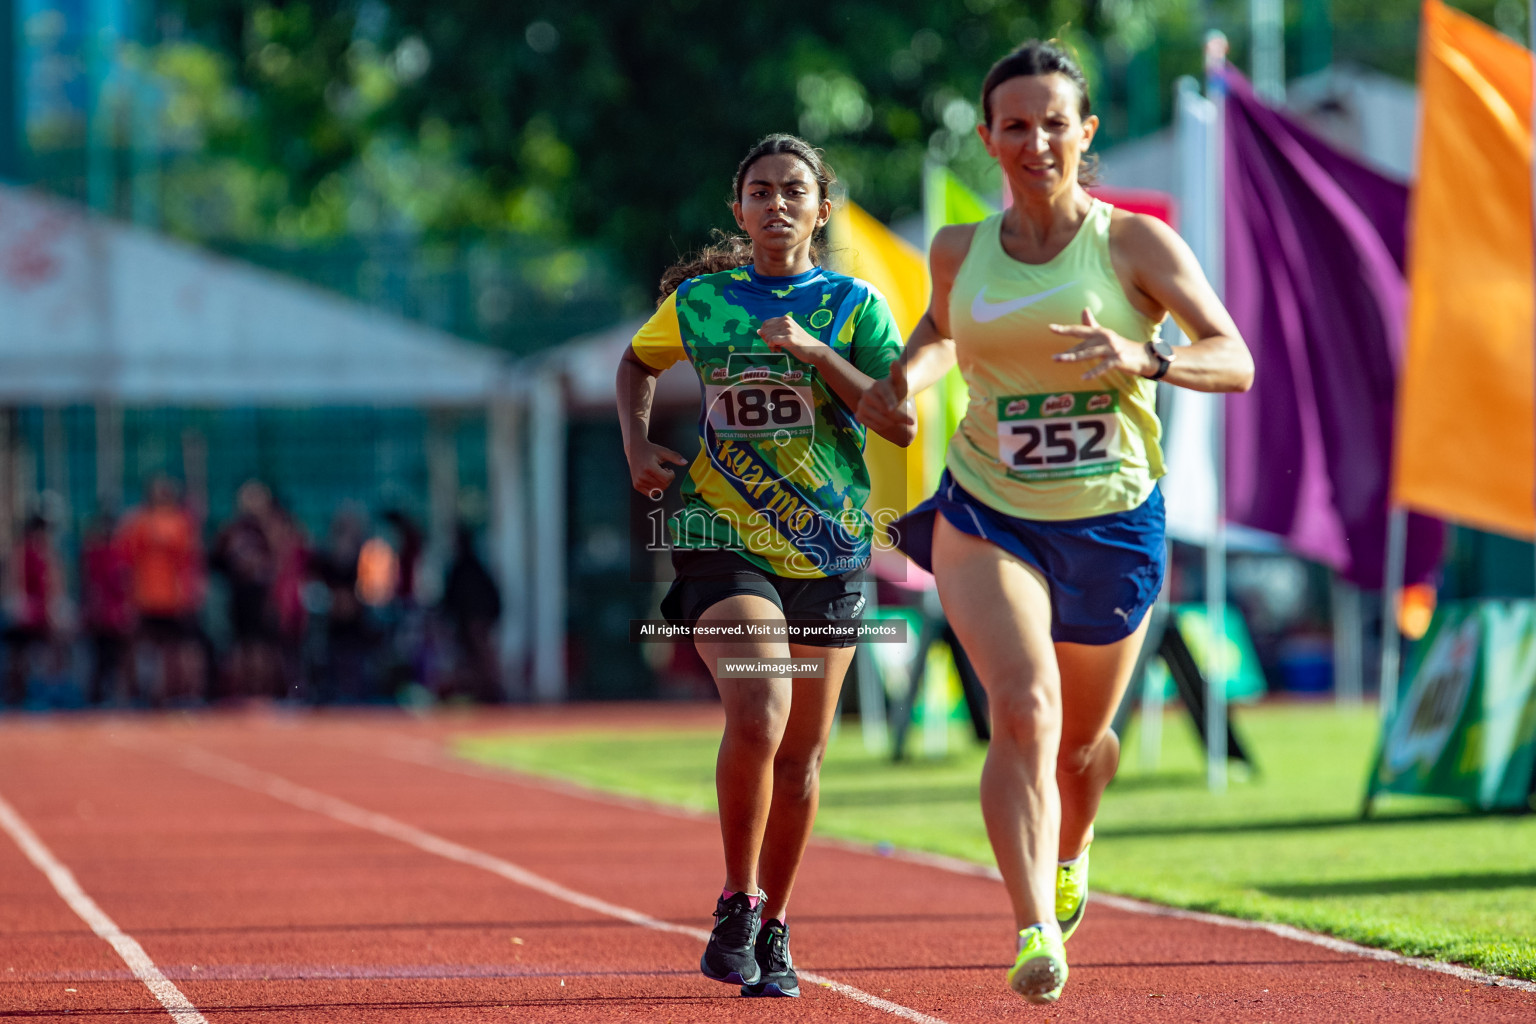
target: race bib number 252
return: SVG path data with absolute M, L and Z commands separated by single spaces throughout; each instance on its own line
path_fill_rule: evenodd
M 1007 473 L 1018 480 L 1035 481 L 1071 478 L 1112 473 L 1119 468 L 1121 457 L 1117 391 L 1069 392 L 999 398 L 997 409 L 998 457 Z

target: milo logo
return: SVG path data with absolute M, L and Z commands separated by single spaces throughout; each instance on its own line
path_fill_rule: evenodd
M 740 376 L 741 381 L 768 380 L 772 376 L 771 369 L 764 367 L 754 367 L 743 370 Z
M 1021 398 L 1010 401 L 1006 406 L 1004 412 L 1005 416 L 1020 416 L 1028 412 L 1031 404 L 1029 398 Z
M 715 367 L 710 372 L 710 379 L 713 381 L 724 381 L 729 380 L 730 376 L 728 369 L 724 367 Z
M 1048 396 L 1041 405 L 1041 416 L 1059 415 L 1071 412 L 1075 404 L 1075 396 L 1069 393 Z
M 805 375 L 803 371 L 797 370 L 793 370 L 783 373 L 780 379 L 787 383 L 791 383 L 799 381 L 803 379 Z
M 1089 398 L 1087 405 L 1087 412 L 1093 412 L 1109 408 L 1113 402 L 1113 397 L 1108 394 L 1099 394 Z

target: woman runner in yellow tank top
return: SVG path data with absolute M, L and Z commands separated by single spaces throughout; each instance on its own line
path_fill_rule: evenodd
M 984 80 L 981 137 L 1003 172 L 1014 201 L 1010 209 L 979 224 L 945 227 L 931 244 L 932 302 L 887 379 L 868 390 L 857 411 L 865 425 L 881 431 L 912 422 L 908 394 L 937 382 L 957 361 L 971 392 L 966 416 L 950 443 L 939 491 L 891 529 L 900 548 L 934 573 L 944 611 L 988 692 L 993 733 L 981 780 L 982 811 L 1020 934 L 1008 985 L 1031 1002 L 1054 1002 L 1068 977 L 1063 943 L 1083 917 L 1092 826 L 1103 790 L 1117 769 L 1120 743 L 1109 727 L 1138 655 L 1165 565 L 1162 500 L 1155 483 L 1163 473 L 1154 381 L 1210 392 L 1247 390 L 1254 374 L 1250 353 L 1185 243 L 1154 218 L 1119 211 L 1093 198 L 1082 186 L 1085 156 L 1097 127 L 1080 67 L 1056 45 L 1034 41 L 997 62 Z M 1155 332 L 1169 314 L 1193 343 L 1173 351 Z

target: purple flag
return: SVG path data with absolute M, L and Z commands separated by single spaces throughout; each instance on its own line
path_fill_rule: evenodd
M 1329 564 L 1362 588 L 1382 587 L 1396 387 L 1402 356 L 1406 304 L 1405 245 L 1408 188 L 1347 157 L 1292 119 L 1261 103 L 1239 72 L 1228 69 L 1225 126 L 1225 301 L 1254 356 L 1257 372 L 1253 391 L 1226 399 L 1226 512 L 1228 520 L 1283 536 L 1295 554 Z M 1410 515 L 1405 581 L 1421 582 L 1437 567 L 1444 539 L 1443 523 L 1426 517 Z

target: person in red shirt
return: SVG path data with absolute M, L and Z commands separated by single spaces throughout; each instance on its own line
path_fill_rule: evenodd
M 160 685 L 150 690 L 151 702 L 199 696 L 200 681 L 205 672 L 196 618 L 205 594 L 205 576 L 200 532 L 192 515 L 183 505 L 175 482 L 160 476 L 150 483 L 147 503 L 129 514 L 119 533 L 130 567 L 132 605 L 138 622 L 134 644 L 150 644 L 162 665 Z
M 24 704 L 33 651 L 40 646 L 47 650 L 55 647 L 57 640 L 57 624 L 54 619 L 61 582 L 57 556 L 53 548 L 47 519 L 40 515 L 33 515 L 26 522 L 22 538 L 12 559 L 9 601 L 13 618 L 5 633 L 9 649 L 6 679 L 6 704 L 17 705 Z
M 111 514 L 103 513 L 92 524 L 84 538 L 81 554 L 81 598 L 83 609 L 83 625 L 93 648 L 93 661 L 88 693 L 90 704 L 101 704 L 113 696 L 107 689 L 127 677 L 127 656 L 134 627 L 133 609 L 131 603 L 131 565 L 122 540 L 114 535 L 115 521 Z

